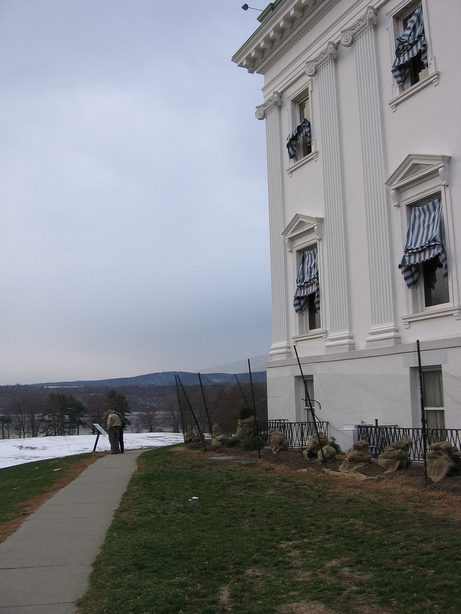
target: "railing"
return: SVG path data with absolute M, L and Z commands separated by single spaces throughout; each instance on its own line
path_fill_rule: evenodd
M 267 440 L 271 429 L 274 429 L 282 432 L 291 448 L 301 448 L 305 447 L 312 437 L 316 435 L 316 431 L 314 422 L 290 422 L 286 420 L 269 420 L 267 421 L 258 421 L 258 427 L 260 436 Z M 317 428 L 319 432 L 324 432 L 328 437 L 328 429 L 329 423 L 324 421 L 317 421 Z
M 419 461 L 424 459 L 422 428 L 403 428 L 395 425 L 387 426 L 380 426 L 358 425 L 358 439 L 368 441 L 369 447 L 375 458 L 394 442 L 399 441 L 405 438 L 410 438 L 412 442 L 409 455 L 412 460 Z M 461 429 L 427 429 L 427 443 L 428 449 L 431 443 L 447 441 L 461 450 Z

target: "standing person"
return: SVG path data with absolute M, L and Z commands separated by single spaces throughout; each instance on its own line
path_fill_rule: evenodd
M 125 424 L 124 418 L 120 412 L 115 412 L 118 417 L 120 418 L 121 424 L 121 425 L 119 429 L 119 443 L 120 453 L 124 453 L 124 441 L 123 437 L 124 431 L 126 425 Z
M 120 428 L 122 423 L 119 417 L 113 410 L 109 410 L 108 413 L 107 423 L 107 427 L 111 449 L 111 454 L 118 454 L 119 450 Z

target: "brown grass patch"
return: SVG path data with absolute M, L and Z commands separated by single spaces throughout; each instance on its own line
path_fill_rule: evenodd
M 60 490 L 70 483 L 84 471 L 87 467 L 95 462 L 99 457 L 84 458 L 69 469 L 66 475 L 56 481 L 54 485 L 46 492 L 22 504 L 21 515 L 15 519 L 5 523 L 0 526 L 0 543 L 16 532 L 29 515 L 39 508 L 43 503 L 49 499 Z

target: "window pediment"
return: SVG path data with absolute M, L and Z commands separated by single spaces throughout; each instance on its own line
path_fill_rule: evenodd
M 296 214 L 282 233 L 282 235 L 285 239 L 289 251 L 291 251 L 294 242 L 305 240 L 306 241 L 320 241 L 322 237 L 322 230 L 323 218 L 317 217 L 312 217 L 300 214 Z
M 409 154 L 384 184 L 393 189 L 399 189 L 416 182 L 427 179 L 431 176 L 438 174 L 441 168 L 446 168 L 451 158 L 450 156 L 437 155 Z
M 409 154 L 391 175 L 385 184 L 391 191 L 394 206 L 400 206 L 400 192 L 434 178 L 438 178 L 440 185 L 448 185 L 448 167 L 451 157 L 443 155 Z

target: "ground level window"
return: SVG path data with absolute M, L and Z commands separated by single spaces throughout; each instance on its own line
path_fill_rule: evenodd
M 297 393 L 297 421 L 302 422 L 313 422 L 312 412 L 310 411 L 309 402 L 307 398 L 305 385 L 306 383 L 308 395 L 315 413 L 318 408 L 317 404 L 314 398 L 314 378 L 310 375 L 304 375 L 304 382 L 301 376 L 295 378 L 297 385 L 298 392 Z
M 442 371 L 441 367 L 423 369 L 422 375 L 423 379 L 423 397 L 424 409 L 427 422 L 428 429 L 445 429 L 445 420 L 444 401 L 443 388 Z

